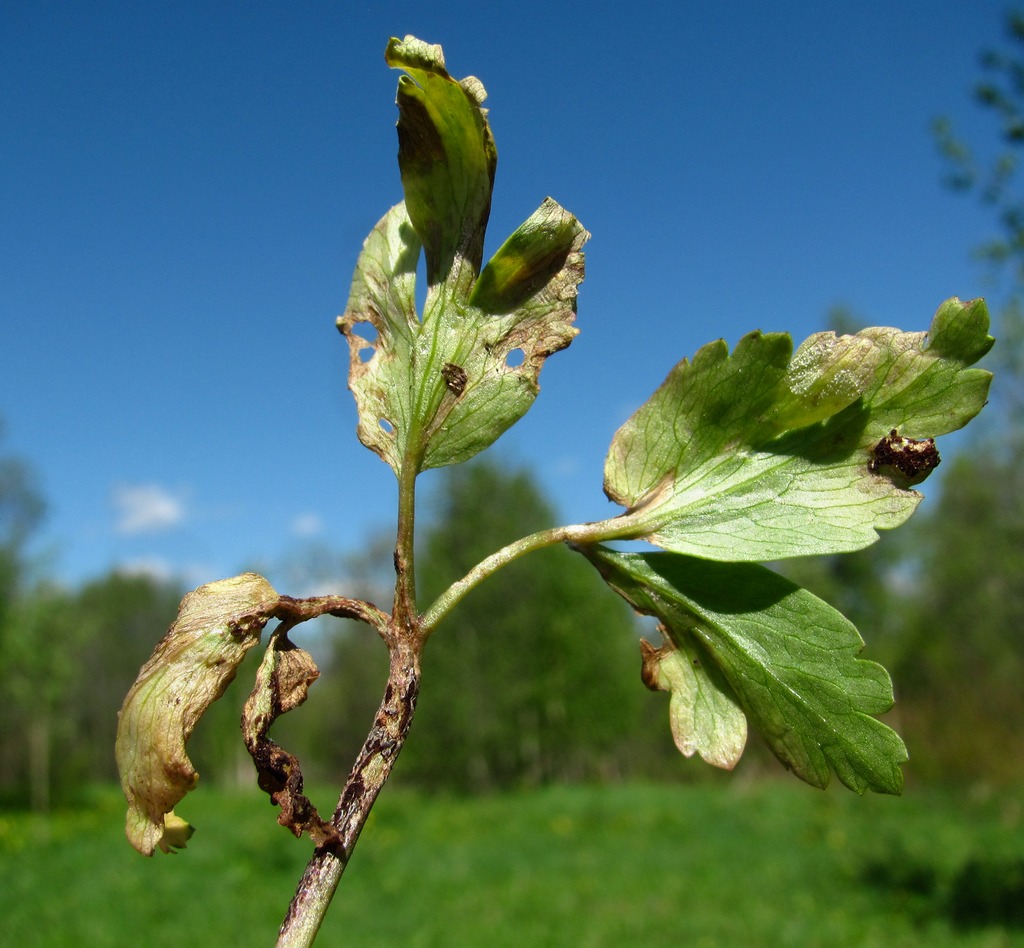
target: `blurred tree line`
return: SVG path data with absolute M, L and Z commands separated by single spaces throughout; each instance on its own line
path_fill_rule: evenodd
M 435 788 L 472 791 L 573 779 L 620 778 L 636 772 L 655 773 L 672 751 L 662 702 L 651 703 L 639 682 L 638 631 L 632 615 L 583 560 L 559 548 L 523 559 L 469 596 L 427 649 L 415 737 L 402 757 L 400 779 Z M 148 577 L 114 572 L 73 591 L 33 577 L 24 546 L 44 506 L 26 465 L 13 457 L 0 463 L 0 507 L 2 511 L 0 625 L 0 802 L 42 809 L 70 798 L 84 785 L 117 780 L 113 751 L 117 711 L 139 668 L 174 617 L 184 588 Z M 367 626 L 325 618 L 300 629 L 295 638 L 315 653 L 323 674 L 305 707 L 279 721 L 272 736 L 300 756 L 308 779 L 341 783 L 373 718 L 386 676 L 386 648 Z M 529 473 L 486 462 L 451 470 L 435 493 L 421 552 L 424 603 L 489 553 L 526 532 L 551 525 L 556 517 Z M 188 750 L 205 781 L 251 783 L 255 772 L 240 740 L 237 722 L 260 655 L 251 653 L 234 684 L 201 722 Z M 314 550 L 294 570 L 308 583 L 322 576 L 350 576 L 346 592 L 388 602 L 390 545 L 382 541 L 353 556 Z
M 991 139 L 968 142 L 957 135 L 954 122 L 945 117 L 934 121 L 935 138 L 946 164 L 945 183 L 993 208 L 996 230 L 975 252 L 989 267 L 993 292 L 989 300 L 997 343 L 986 363 L 995 373 L 990 404 L 924 490 L 927 499 L 909 524 L 869 549 L 848 556 L 788 564 L 785 571 L 842 609 L 859 627 L 871 646 L 868 654 L 886 665 L 894 677 L 897 699 L 894 722 L 909 745 L 911 774 L 921 778 L 1020 780 L 1024 777 L 1024 384 L 1024 196 L 1018 171 L 1024 143 L 1024 12 L 1006 14 L 1006 47 L 984 51 L 980 57 L 981 77 L 974 89 L 974 102 L 994 121 Z
M 998 122 L 995 153 L 985 164 L 945 119 L 936 124 L 937 141 L 950 166 L 950 185 L 976 194 L 995 209 L 999 232 L 982 250 L 1012 284 L 1005 304 L 995 308 L 993 404 L 925 487 L 926 501 L 908 525 L 858 554 L 787 562 L 779 567 L 852 618 L 868 642 L 867 656 L 887 665 L 898 695 L 892 721 L 910 747 L 910 779 L 1024 780 L 1024 512 L 1024 200 L 1015 175 L 1024 137 L 1024 15 L 1009 15 L 1010 52 L 985 54 L 977 100 Z M 425 652 L 423 690 L 412 737 L 395 772 L 398 780 L 455 791 L 475 791 L 561 780 L 639 777 L 708 778 L 710 768 L 680 760 L 668 737 L 667 696 L 649 694 L 639 684 L 638 622 L 579 557 L 557 548 L 516 562 L 470 594 L 439 630 Z M 44 809 L 91 782 L 117 779 L 112 754 L 117 710 L 140 665 L 174 617 L 183 588 L 146 577 L 113 573 L 71 591 L 35 576 L 25 547 L 45 508 L 28 466 L 16 457 L 0 457 L 0 761 L 0 801 Z M 427 513 L 418 562 L 423 603 L 507 541 L 556 522 L 557 517 L 528 471 L 487 460 L 444 472 Z M 322 674 L 305 707 L 279 721 L 272 735 L 302 758 L 308 778 L 341 782 L 372 720 L 386 675 L 386 650 L 364 626 L 320 619 L 296 634 L 319 660 Z M 206 781 L 251 781 L 253 770 L 238 736 L 238 717 L 259 657 L 253 654 L 228 693 L 201 724 L 188 750 Z M 388 604 L 391 541 L 383 540 L 352 556 L 312 549 L 295 572 L 302 582 L 346 576 L 344 592 Z M 756 772 L 766 756 L 750 747 L 741 767 Z M 281 591 L 296 591 L 296 583 L 270 575 Z
M 117 779 L 111 749 L 116 724 L 114 716 L 124 692 L 176 611 L 181 592 L 146 577 L 112 574 L 70 591 L 36 575 L 25 547 L 44 510 L 44 503 L 28 464 L 16 457 L 0 457 L 0 761 L 0 800 L 46 809 L 85 782 Z
M 472 592 L 440 628 L 424 654 L 424 681 L 412 737 L 398 765 L 396 780 L 434 789 L 473 792 L 570 780 L 712 779 L 711 768 L 679 758 L 669 738 L 666 695 L 646 692 L 639 680 L 639 622 L 579 557 L 560 548 L 524 557 Z M 852 617 L 869 642 L 868 656 L 887 664 L 897 684 L 896 725 L 912 750 L 911 778 L 1007 781 L 1024 777 L 1021 747 L 1024 592 L 1024 523 L 1019 478 L 990 453 L 970 448 L 953 460 L 918 521 L 858 554 L 790 562 L 785 570 Z M 21 549 L 42 505 L 22 467 L 9 458 L 3 463 L 3 594 L 0 598 L 0 754 L 0 802 L 46 808 L 90 783 L 116 780 L 112 750 L 118 708 L 136 672 L 174 616 L 183 589 L 144 577 L 112 573 L 73 591 L 32 580 Z M 306 705 L 278 722 L 272 736 L 302 759 L 308 781 L 340 785 L 372 720 L 386 675 L 386 650 L 367 626 L 320 619 L 295 634 L 315 654 L 323 672 Z M 419 558 L 424 604 L 502 544 L 557 520 L 529 471 L 481 461 L 445 471 L 434 494 Z M 240 740 L 237 721 L 259 658 L 255 649 L 230 690 L 201 723 L 188 749 L 205 782 L 251 784 L 254 771 Z M 301 565 L 336 577 L 342 569 L 349 578 L 345 592 L 387 602 L 390 545 L 382 541 L 353 556 L 318 550 Z M 752 745 L 740 767 L 748 773 L 777 772 L 777 764 Z
M 638 626 L 632 614 L 581 558 L 561 548 L 535 553 L 513 563 L 469 594 L 439 628 L 424 652 L 422 689 L 411 736 L 392 779 L 440 791 L 477 792 L 571 780 L 614 779 L 665 772 L 675 764 L 665 705 L 650 701 L 639 680 Z M 499 456 L 444 470 L 420 512 L 421 538 L 417 554 L 418 596 L 423 607 L 483 558 L 513 540 L 558 521 L 530 471 L 502 462 Z M 326 621 L 335 625 L 317 654 L 323 674 L 303 709 L 276 724 L 278 739 L 302 758 L 306 774 L 337 785 L 342 781 L 374 717 L 387 674 L 387 654 L 375 634 L 357 623 Z M 390 537 L 384 536 L 358 554 L 341 557 L 320 551 L 317 564 L 305 564 L 304 576 L 321 569 L 325 578 L 345 574 L 350 594 L 388 604 L 393 584 Z

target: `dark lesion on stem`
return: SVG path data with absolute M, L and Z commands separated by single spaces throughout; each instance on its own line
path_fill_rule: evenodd
M 277 821 L 297 836 L 306 832 L 318 847 L 336 844 L 341 841 L 332 823 L 322 820 L 314 804 L 303 793 L 303 776 L 298 759 L 272 740 L 264 738 L 255 749 L 250 749 L 259 774 L 258 781 L 259 785 L 281 809 Z
M 280 930 L 278 944 L 311 943 L 379 792 L 388 778 L 410 728 L 420 689 L 419 643 L 416 635 L 396 634 L 392 628 L 385 637 L 388 642 L 390 654 L 389 676 L 381 702 L 369 732 L 342 791 L 330 824 L 336 833 L 318 845 L 306 869 Z
M 373 802 L 388 776 L 408 733 L 415 710 L 420 686 L 418 654 L 405 644 L 392 648 L 390 674 L 382 700 L 370 730 L 339 799 L 332 822 L 340 830 L 345 853 L 350 853 Z
M 390 616 L 371 603 L 363 600 L 333 595 L 328 595 L 301 599 L 297 599 L 287 596 L 280 596 L 272 615 L 290 626 L 325 615 L 362 621 L 374 627 L 380 634 L 385 635 L 389 622 Z
M 280 809 L 278 822 L 297 836 L 307 833 L 317 846 L 338 842 L 337 833 L 332 824 L 322 819 L 313 803 L 304 795 L 304 780 L 299 759 L 268 737 L 268 732 L 276 719 L 304 702 L 310 685 L 318 678 L 319 672 L 311 655 L 291 642 L 287 634 L 293 622 L 286 619 L 273 633 L 270 645 L 258 672 L 256 682 L 243 711 L 242 726 L 244 741 L 257 770 L 259 786 Z
M 289 640 L 288 633 L 296 624 L 325 615 L 361 620 L 375 627 L 382 636 L 387 637 L 389 617 L 370 603 L 341 596 L 325 596 L 302 599 L 280 596 L 271 614 L 281 621 L 274 631 L 252 692 L 243 710 L 242 727 L 244 741 L 257 770 L 258 784 L 280 810 L 278 822 L 297 836 L 307 833 L 318 849 L 340 849 L 344 844 L 333 821 L 322 819 L 315 806 L 304 793 L 304 780 L 299 759 L 270 738 L 268 732 L 277 718 L 305 702 L 309 686 L 320 676 L 312 656 Z
M 389 678 L 371 728 L 343 788 L 333 816 L 323 830 L 312 835 L 316 847 L 279 931 L 278 946 L 311 945 L 377 796 L 384 785 L 403 746 L 413 718 L 420 688 L 420 655 L 424 638 L 416 608 L 412 537 L 414 502 L 414 475 L 400 485 L 399 527 L 395 553 L 396 586 L 393 612 L 390 616 L 368 603 L 337 597 L 322 597 L 316 600 L 282 600 L 279 607 L 282 624 L 326 613 L 365 621 L 376 629 L 388 647 L 390 659 Z

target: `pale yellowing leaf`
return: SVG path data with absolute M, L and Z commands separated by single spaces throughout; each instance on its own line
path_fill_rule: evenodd
M 247 651 L 259 642 L 262 630 L 280 599 L 265 578 L 251 572 L 236 577 L 206 584 L 184 596 L 177 618 L 140 672 L 119 713 L 115 755 L 128 807 L 126 831 L 132 846 L 145 855 L 183 845 L 189 834 L 187 823 L 172 814 L 173 808 L 196 784 L 199 776 L 186 754 L 185 745 L 203 713 L 227 689 Z

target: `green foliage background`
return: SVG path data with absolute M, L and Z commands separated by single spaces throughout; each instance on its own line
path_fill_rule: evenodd
M 1003 948 L 1024 944 L 1020 913 L 1024 905 L 1024 823 L 1017 793 L 963 793 L 929 789 L 894 798 L 813 791 L 791 779 L 750 783 L 723 774 L 710 786 L 629 785 L 610 787 L 561 786 L 468 799 L 390 790 L 379 799 L 346 877 L 346 893 L 327 915 L 322 937 L 326 945 L 533 946 L 819 945 L 956 946 Z M 190 796 L 190 813 L 199 830 L 184 854 L 144 861 L 125 843 L 122 832 L 123 802 L 114 790 L 90 798 L 88 807 L 41 816 L 0 812 L 0 902 L 5 944 L 46 948 L 83 944 L 96 948 L 269 944 L 309 850 L 274 823 L 258 794 L 205 790 Z M 331 799 L 334 788 L 314 789 L 314 799 Z M 60 899 L 52 898 L 52 880 L 60 880 Z
M 397 782 L 461 792 L 541 785 L 555 781 L 651 778 L 684 781 L 711 779 L 701 763 L 680 759 L 667 732 L 667 695 L 648 693 L 639 682 L 638 622 L 580 558 L 558 549 L 519 560 L 468 596 L 431 641 L 424 656 L 424 687 L 413 735 L 396 771 Z M 1015 784 L 1024 779 L 1024 688 L 1024 493 L 1017 468 L 978 442 L 944 464 L 939 489 L 912 524 L 859 554 L 790 561 L 786 572 L 852 618 L 868 642 L 864 656 L 886 664 L 894 677 L 898 704 L 888 721 L 900 731 L 910 748 L 909 781 Z M 141 663 L 174 617 L 182 590 L 140 576 L 109 575 L 72 591 L 34 580 L 21 535 L 5 540 L 8 586 L 0 601 L 0 698 L 2 702 L 0 801 L 39 809 L 70 800 L 87 784 L 115 780 L 112 750 L 117 710 Z M 557 520 L 529 470 L 501 460 L 500 456 L 443 472 L 425 511 L 427 524 L 419 554 L 423 601 L 509 539 Z M 386 649 L 366 627 L 319 619 L 312 644 L 323 670 L 306 706 L 276 724 L 275 737 L 299 756 L 312 779 L 343 780 L 374 713 L 386 672 Z M 251 782 L 253 770 L 239 738 L 238 717 L 256 665 L 247 663 L 225 699 L 215 705 L 189 745 L 204 786 Z M 372 544 L 358 557 L 320 551 L 314 556 L 326 570 L 342 564 L 372 599 L 376 572 L 389 567 L 387 544 Z M 754 775 L 779 771 L 754 741 L 740 765 L 740 774 Z M 40 505 L 26 465 L 17 479 L 26 517 Z
M 637 628 L 628 608 L 606 589 L 586 563 L 563 548 L 553 548 L 520 559 L 468 595 L 427 646 L 423 662 L 423 688 L 417 713 L 416 735 L 406 749 L 400 773 L 420 783 L 461 790 L 479 790 L 560 780 L 619 776 L 640 750 L 633 743 L 651 745 L 644 732 L 646 692 L 639 686 Z M 558 522 L 529 472 L 485 459 L 447 471 L 434 500 L 430 527 L 418 555 L 421 602 L 428 603 L 482 559 L 510 541 Z

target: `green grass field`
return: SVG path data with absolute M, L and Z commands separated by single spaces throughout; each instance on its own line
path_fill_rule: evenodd
M 1024 945 L 1024 795 L 910 791 L 901 799 L 857 797 L 842 789 L 822 794 L 795 783 L 733 783 L 714 786 L 625 786 L 565 788 L 471 800 L 425 797 L 393 787 L 386 790 L 368 825 L 317 943 L 327 946 L 630 946 L 801 945 L 846 946 Z M 198 827 L 185 853 L 146 860 L 133 852 L 122 836 L 122 802 L 115 792 L 98 793 L 91 806 L 45 818 L 0 811 L 0 943 L 21 946 L 270 946 L 310 848 L 276 825 L 271 806 L 254 795 L 226 795 L 202 786 L 178 809 Z

